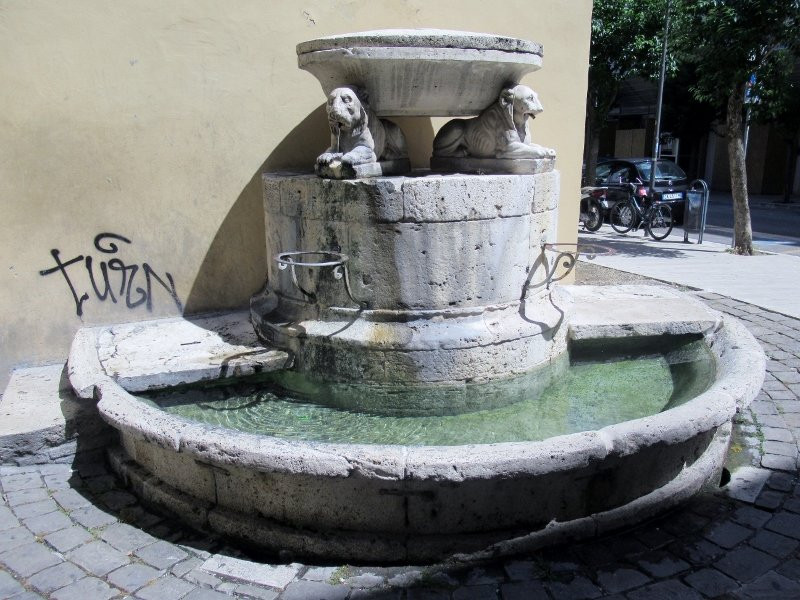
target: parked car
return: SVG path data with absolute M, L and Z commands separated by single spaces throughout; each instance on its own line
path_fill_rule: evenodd
M 596 167 L 594 185 L 608 187 L 608 203 L 610 207 L 620 200 L 627 199 L 631 189 L 630 184 L 635 184 L 635 194 L 640 198 L 649 198 L 649 187 L 652 158 L 633 158 L 619 159 L 613 158 L 600 161 Z M 656 161 L 656 174 L 654 190 L 654 199 L 670 205 L 674 222 L 679 224 L 683 223 L 684 201 L 689 182 L 687 176 L 679 166 L 670 160 L 660 159 Z

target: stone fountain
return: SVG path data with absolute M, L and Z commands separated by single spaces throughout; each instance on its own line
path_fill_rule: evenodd
M 252 299 L 249 315 L 258 340 L 240 314 L 80 331 L 69 360 L 71 382 L 81 397 L 98 397 L 100 414 L 120 432 L 120 447 L 110 451 L 112 465 L 139 495 L 202 529 L 212 529 L 253 545 L 306 556 L 366 561 L 431 561 L 456 554 L 486 557 L 597 534 L 640 520 L 683 500 L 719 479 L 734 414 L 751 401 L 760 387 L 764 357 L 742 325 L 673 290 L 635 286 L 622 288 L 559 287 L 556 266 L 574 264 L 576 251 L 560 252 L 555 240 L 559 187 L 554 151 L 531 141 L 530 121 L 543 110 L 536 93 L 518 80 L 541 66 L 542 48 L 533 42 L 492 35 L 432 30 L 389 30 L 323 38 L 298 45 L 299 66 L 317 76 L 326 96 L 331 142 L 314 164 L 315 174 L 265 174 L 263 180 L 269 270 L 265 289 Z M 468 389 L 548 367 L 577 347 L 669 345 L 668 339 L 701 340 L 715 363 L 714 376 L 696 397 L 655 414 L 540 440 L 451 446 L 350 444 L 291 440 L 222 428 L 175 416 L 131 393 L 270 371 L 289 372 L 346 386 L 332 401 L 339 410 L 402 413 L 408 388 L 424 400 L 408 414 L 459 412 Z M 410 172 L 404 134 L 388 117 L 398 115 L 469 117 L 449 121 L 434 138 L 430 171 Z

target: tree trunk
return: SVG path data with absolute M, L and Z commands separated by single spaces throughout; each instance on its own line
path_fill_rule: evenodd
M 748 198 L 743 119 L 745 85 L 741 84 L 735 88 L 729 97 L 727 107 L 726 126 L 731 184 L 731 189 L 733 200 L 734 226 L 734 251 L 738 254 L 753 255 L 751 218 Z

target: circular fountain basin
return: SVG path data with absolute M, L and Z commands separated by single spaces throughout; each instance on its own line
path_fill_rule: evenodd
M 347 85 L 356 85 L 368 90 L 370 106 L 380 116 L 464 116 L 477 114 L 497 99 L 502 87 L 541 67 L 542 46 L 534 42 L 499 35 L 432 29 L 390 29 L 325 37 L 297 44 L 298 66 L 312 73 L 319 81 L 326 96 L 335 88 Z
M 306 442 L 237 431 L 183 419 L 141 401 L 107 378 L 96 383 L 102 417 L 120 431 L 121 448 L 111 452 L 112 465 L 144 500 L 158 504 L 198 527 L 214 530 L 259 547 L 315 558 L 376 562 L 434 561 L 455 555 L 478 558 L 533 549 L 547 544 L 595 535 L 642 520 L 695 494 L 704 484 L 718 482 L 734 414 L 750 402 L 760 388 L 764 363 L 763 352 L 749 333 L 733 319 L 719 317 L 702 335 L 716 362 L 716 375 L 708 390 L 680 405 L 658 413 L 595 429 L 531 441 L 445 446 L 421 446 Z M 579 344 L 604 344 L 600 331 L 613 335 L 614 325 L 594 323 L 579 311 L 570 337 Z M 630 335 L 687 332 L 691 324 L 675 322 L 657 324 L 641 322 L 625 326 Z

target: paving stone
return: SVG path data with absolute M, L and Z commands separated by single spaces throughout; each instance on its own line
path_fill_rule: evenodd
M 794 486 L 796 477 L 792 474 L 786 473 L 779 473 L 772 473 L 767 483 L 768 487 L 783 492 L 791 492 Z
M 778 599 L 800 598 L 800 583 L 773 572 L 769 572 L 750 583 L 742 586 L 736 596 L 746 599 L 761 599 L 765 600 Z
M 130 562 L 129 558 L 106 543 L 101 541 L 96 541 L 80 547 L 67 554 L 67 558 L 91 573 L 98 576 L 102 576 Z
M 763 454 L 761 461 L 761 465 L 765 468 L 784 471 L 793 472 L 797 470 L 797 459 L 793 456 L 786 456 L 774 454 Z
M 743 546 L 732 551 L 721 558 L 716 563 L 716 568 L 731 577 L 739 581 L 744 582 L 750 581 L 773 568 L 778 564 L 778 560 L 772 556 L 754 548 L 747 546 Z
M 666 580 L 629 593 L 627 597 L 631 600 L 701 600 L 702 597 L 693 589 L 676 580 Z
M 779 381 L 784 384 L 795 384 L 800 383 L 800 373 L 796 370 L 789 371 L 773 371 L 772 373 L 775 378 Z
M 0 570 L 0 598 L 10 598 L 25 591 L 22 585 L 10 574 L 4 571 Z
M 509 562 L 504 565 L 504 569 L 507 574 L 509 579 L 513 581 L 526 580 L 541 578 L 542 574 L 541 568 L 533 561 L 526 560 L 526 561 L 517 560 Z
M 234 589 L 234 593 L 240 596 L 261 600 L 276 600 L 279 594 L 275 591 L 262 588 L 248 584 L 239 584 Z M 375 597 L 374 592 L 368 590 L 367 595 L 371 600 Z M 358 597 L 351 594 L 350 599 L 348 600 L 353 600 Z
M 711 527 L 704 537 L 710 541 L 724 548 L 729 549 L 734 547 L 752 535 L 752 530 L 727 520 Z
M 800 582 L 800 559 L 796 558 L 792 558 L 781 565 L 775 571 L 793 580 Z
M 87 530 L 79 526 L 73 526 L 47 535 L 43 538 L 58 551 L 64 553 L 75 548 L 80 545 L 88 542 L 94 538 Z
M 194 569 L 198 568 L 203 562 L 203 560 L 193 556 L 175 564 L 170 568 L 170 572 L 177 577 L 182 577 Z
M 74 489 L 67 489 L 57 491 L 52 494 L 53 499 L 66 510 L 72 510 L 83 507 L 90 506 L 91 502 L 83 495 Z
M 116 478 L 112 475 L 107 474 L 95 477 L 86 478 L 86 486 L 88 490 L 97 496 L 116 488 Z
M 74 485 L 73 480 L 80 478 L 76 475 L 73 474 L 70 468 L 60 473 L 44 474 L 43 477 L 46 488 L 51 491 L 68 489 Z
M 674 536 L 667 531 L 659 527 L 650 527 L 639 531 L 634 534 L 637 539 L 651 549 L 654 549 L 663 547 L 674 541 Z M 608 555 L 608 549 L 606 546 L 606 552 Z
M 768 454 L 773 454 L 795 458 L 798 453 L 797 445 L 793 442 L 765 441 L 763 444 L 764 452 Z
M 22 521 L 25 526 L 35 534 L 41 536 L 73 526 L 72 521 L 63 513 L 59 511 L 55 511 L 47 514 L 29 518 Z
M 705 595 L 714 598 L 731 591 L 739 587 L 738 583 L 729 577 L 714 569 L 707 568 L 690 574 L 685 577 L 685 581 L 693 588 Z
M 223 555 L 214 555 L 204 562 L 200 568 L 205 571 L 246 582 L 259 584 L 282 589 L 295 579 L 303 566 L 296 563 L 288 565 L 278 565 L 260 564 Z M 384 579 L 380 578 L 380 584 Z
M 545 586 L 556 600 L 580 600 L 598 598 L 602 595 L 602 591 L 587 578 L 582 576 L 576 576 L 571 582 L 545 582 Z
M 13 528 L 17 527 L 21 524 L 19 521 L 9 508 L 5 506 L 0 506 L 0 531 L 2 531 Z
M 41 488 L 45 486 L 38 472 L 28 472 L 26 473 L 20 473 L 4 476 L 0 476 L 0 483 L 5 493 L 36 488 Z
M 116 512 L 128 506 L 134 505 L 138 501 L 136 497 L 129 493 L 121 490 L 111 490 L 101 495 L 100 500 L 110 509 Z
M 788 512 L 782 512 L 774 515 L 772 519 L 767 523 L 765 527 L 770 530 L 796 539 L 800 539 L 800 515 L 795 514 Z
M 696 566 L 701 565 L 705 565 L 717 559 L 725 553 L 724 549 L 704 539 L 690 542 L 683 542 L 671 545 L 669 549 L 677 556 Z
M 49 593 L 66 586 L 85 577 L 86 573 L 73 564 L 68 562 L 64 562 L 43 570 L 29 578 L 28 582 L 39 591 L 45 593 Z
M 44 597 L 34 592 L 30 591 L 26 591 L 22 593 L 13 597 L 13 600 L 44 600 Z
M 668 577 L 691 568 L 688 563 L 666 552 L 660 551 L 642 556 L 638 562 L 639 566 L 653 577 L 658 578 Z
M 117 522 L 117 517 L 105 512 L 94 506 L 89 505 L 75 509 L 70 512 L 70 517 L 84 527 L 91 529 L 103 527 L 111 524 Z
M 402 600 L 403 594 L 401 590 L 385 589 L 387 590 L 359 590 L 357 589 L 352 591 L 347 600 Z M 271 596 L 268 600 L 272 600 Z
M 784 494 L 773 490 L 765 490 L 759 495 L 754 504 L 758 507 L 773 511 L 780 507 L 784 498 Z
M 497 587 L 496 585 L 479 585 L 477 586 L 469 586 L 459 588 L 453 591 L 452 600 L 495 600 L 498 598 Z
M 784 502 L 783 507 L 786 510 L 796 513 L 800 513 L 800 498 L 790 498 Z
M 215 587 L 223 582 L 220 578 L 198 568 L 196 568 L 186 573 L 183 577 L 188 581 L 206 586 Z
M 370 573 L 364 573 L 347 578 L 344 582 L 346 585 L 352 588 L 364 588 L 368 589 L 382 586 L 385 582 L 383 577 Z
M 24 519 L 44 515 L 58 510 L 60 508 L 52 499 L 48 498 L 37 502 L 28 503 L 16 506 L 13 510 L 18 519 Z M 38 487 L 35 491 L 39 491 Z
M 173 544 L 163 541 L 159 541 L 150 545 L 135 550 L 134 554 L 140 558 L 145 562 L 158 569 L 167 569 L 176 563 L 187 558 L 188 554 L 184 551 Z
M 4 565 L 22 577 L 28 577 L 49 567 L 59 564 L 62 560 L 59 556 L 45 548 L 42 544 L 34 542 L 21 546 L 0 554 L 0 564 Z
M 773 515 L 771 512 L 748 506 L 743 506 L 733 513 L 731 519 L 737 522 L 751 527 L 757 529 L 763 526 Z
M 86 577 L 53 593 L 51 597 L 54 600 L 106 600 L 117 595 L 118 591 L 112 588 L 106 583 L 99 579 L 91 577 Z
M 154 543 L 158 540 L 144 531 L 124 523 L 113 523 L 104 529 L 99 537 L 121 552 L 130 553 L 140 548 Z
M 20 505 L 43 501 L 49 499 L 49 495 L 46 489 L 42 488 L 33 488 L 19 491 L 9 492 L 5 494 L 8 506 L 15 507 Z
M 0 554 L 26 544 L 31 543 L 36 541 L 35 537 L 30 532 L 27 528 L 22 527 L 6 530 L 0 536 Z
M 485 568 L 481 567 L 471 568 L 465 579 L 466 585 L 484 585 L 499 584 L 505 582 L 506 578 L 503 570 L 489 567 Z M 554 567 L 554 563 L 550 563 L 551 570 L 559 570 Z M 571 571 L 576 570 L 577 566 L 574 566 Z
M 791 432 L 787 429 L 771 427 L 762 427 L 761 431 L 767 441 L 778 441 L 791 443 L 795 441 Z
M 198 587 L 184 580 L 171 576 L 167 576 L 155 581 L 137 592 L 135 595 L 143 600 L 160 600 L 173 599 L 177 600 L 183 598 L 190 592 Z
M 708 518 L 689 512 L 683 512 L 671 516 L 663 524 L 663 529 L 676 536 L 682 536 L 694 533 L 705 527 L 710 522 Z
M 754 538 L 750 540 L 749 544 L 774 556 L 780 558 L 784 558 L 788 556 L 800 545 L 800 541 L 768 531 L 762 530 L 757 533 Z
M 313 581 L 319 581 L 328 582 L 337 569 L 336 567 L 311 567 L 302 575 L 302 579 Z
M 611 593 L 623 592 L 649 583 L 651 579 L 642 573 L 636 570 L 628 568 L 619 568 L 614 570 L 598 571 L 598 582 L 602 588 Z
M 108 581 L 117 587 L 128 592 L 133 592 L 158 578 L 162 573 L 158 570 L 146 565 L 135 563 L 137 564 L 129 564 L 111 572 L 106 577 Z
M 316 600 L 345 600 L 350 590 L 344 586 L 334 586 L 326 583 L 304 580 L 298 580 L 289 584 L 281 595 L 281 600 L 308 600 L 313 597 Z
M 549 600 L 550 597 L 540 581 L 528 581 L 524 582 L 514 582 L 501 585 L 500 590 L 502 600 Z

